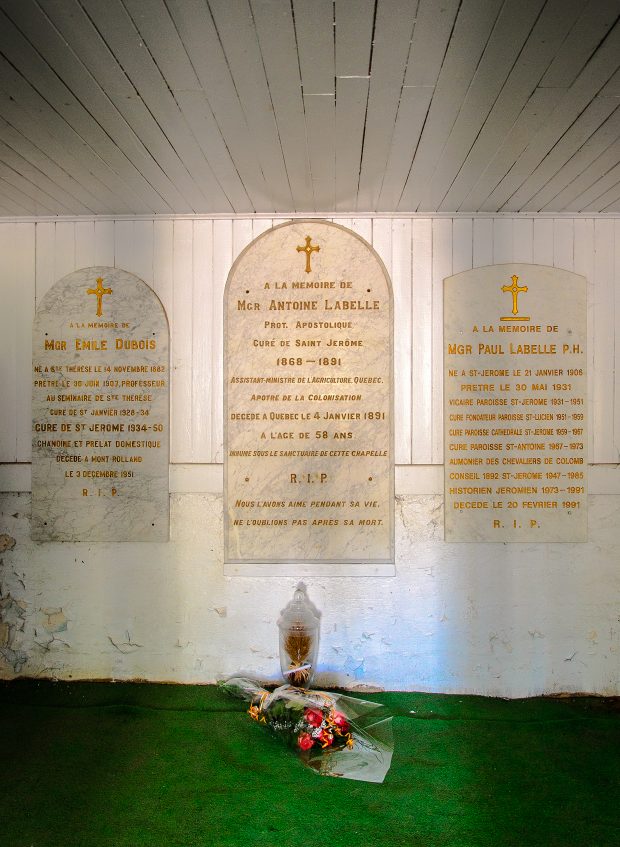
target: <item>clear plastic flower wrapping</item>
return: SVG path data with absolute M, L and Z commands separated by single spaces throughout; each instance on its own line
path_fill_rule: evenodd
M 360 699 L 336 692 L 327 692 L 283 685 L 270 692 L 246 677 L 233 677 L 219 684 L 222 689 L 249 704 L 249 717 L 270 729 L 295 750 L 306 765 L 322 775 L 379 783 L 383 781 L 390 767 L 393 750 L 391 718 L 382 704 Z

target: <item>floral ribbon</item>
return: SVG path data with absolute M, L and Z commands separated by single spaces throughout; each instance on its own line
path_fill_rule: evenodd
M 266 719 L 264 715 L 261 714 L 263 709 L 264 704 L 266 700 L 269 695 L 269 692 L 265 691 L 261 695 L 258 705 L 252 704 L 248 710 L 248 713 L 252 719 L 256 720 L 257 722 L 266 723 Z

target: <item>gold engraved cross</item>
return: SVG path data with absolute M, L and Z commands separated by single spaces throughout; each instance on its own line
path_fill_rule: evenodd
M 528 291 L 528 286 L 518 286 L 518 281 L 519 277 L 516 275 L 512 275 L 512 285 L 510 286 L 506 285 L 502 286 L 502 291 L 512 293 L 513 305 L 512 312 L 513 316 L 518 314 L 518 309 L 517 300 L 519 293 Z
M 102 316 L 102 299 L 104 295 L 108 294 L 112 294 L 112 288 L 103 288 L 103 278 L 100 277 L 96 279 L 97 285 L 96 289 L 90 288 L 87 290 L 87 294 L 93 294 L 97 296 L 97 309 L 96 316 Z
M 320 251 L 320 246 L 311 246 L 311 240 L 312 240 L 310 236 L 306 236 L 306 242 L 305 246 L 297 246 L 297 251 L 306 253 L 306 263 L 305 272 L 310 274 L 311 270 L 311 256 L 312 252 L 316 252 Z

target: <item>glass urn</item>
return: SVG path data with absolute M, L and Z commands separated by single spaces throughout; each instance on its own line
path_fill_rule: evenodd
M 283 610 L 278 621 L 280 662 L 283 677 L 290 684 L 297 687 L 310 687 L 315 673 L 319 641 L 319 626 L 320 614 L 308 598 L 305 585 L 301 582 L 295 590 L 293 598 Z

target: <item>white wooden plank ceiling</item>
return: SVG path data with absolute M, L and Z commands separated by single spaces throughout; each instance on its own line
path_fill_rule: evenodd
M 113 214 L 384 213 L 620 213 L 620 0 L 147 0 L 0 0 L 0 216 Z

